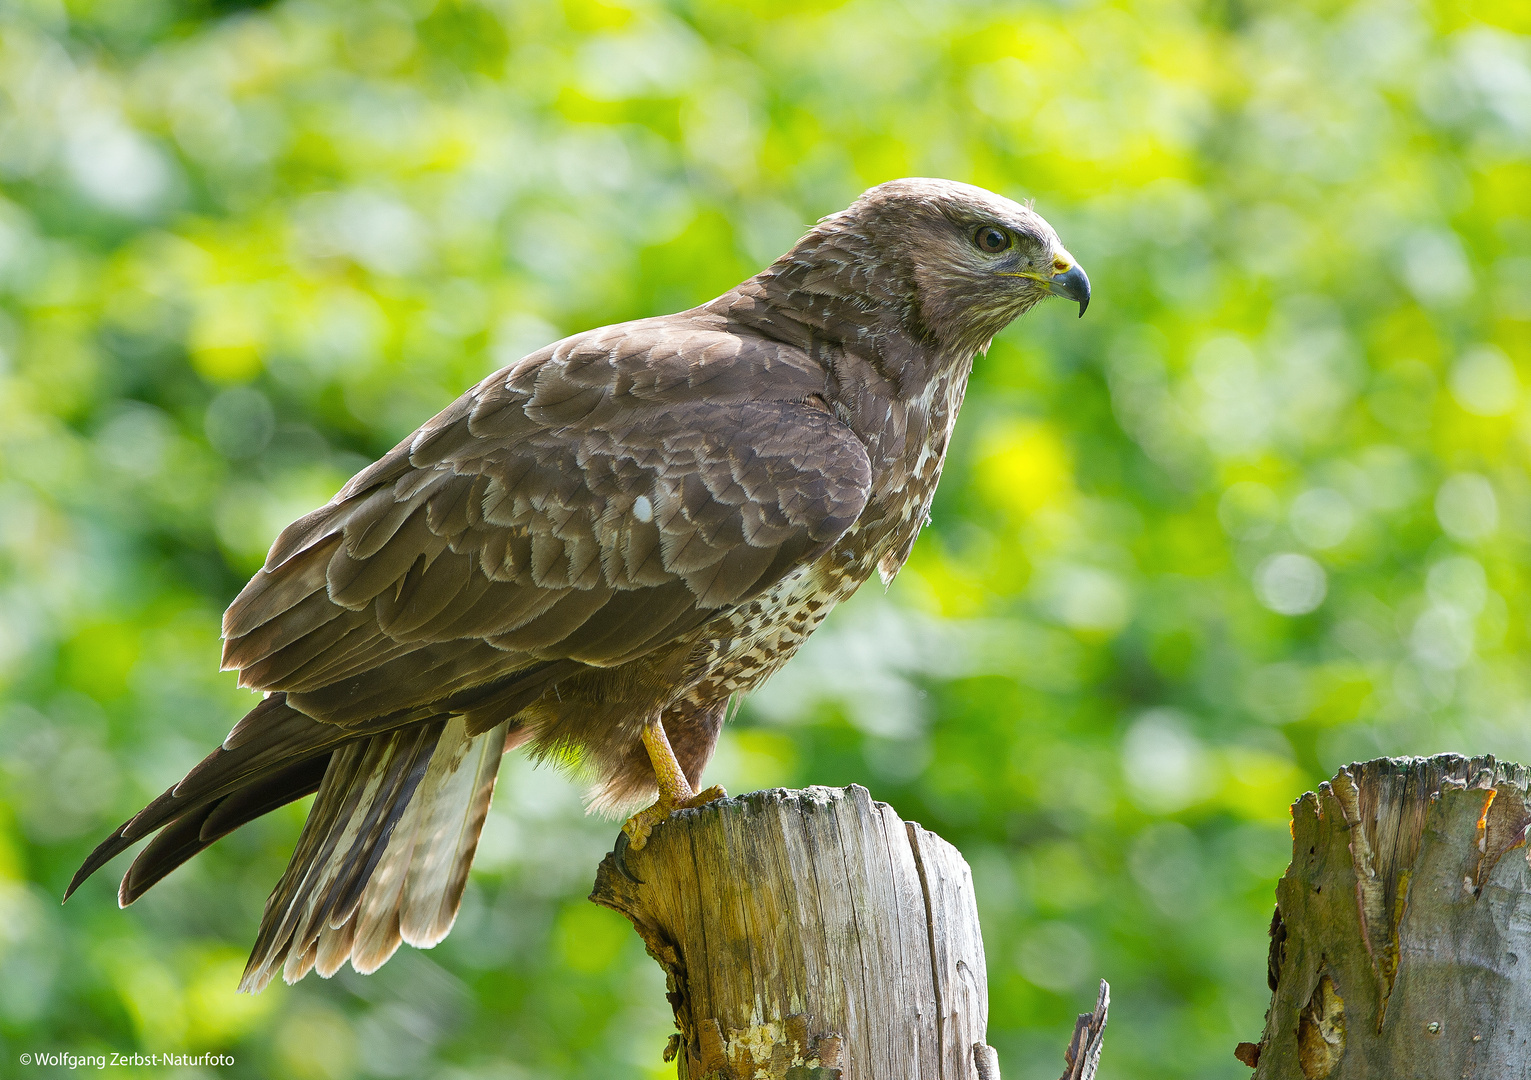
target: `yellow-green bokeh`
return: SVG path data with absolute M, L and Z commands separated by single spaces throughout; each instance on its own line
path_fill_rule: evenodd
M 980 356 L 929 529 L 891 590 L 869 587 L 730 726 L 708 780 L 748 786 L 859 783 L 960 846 L 973 865 L 988 951 L 993 1041 L 1007 1077 L 1056 1076 L 1065 1034 L 1101 976 L 1114 983 L 1107 1065 L 1115 1077 L 1245 1077 L 1231 1049 L 1261 1029 L 1271 891 L 1287 859 L 1287 803 L 1351 758 L 1452 749 L 1530 759 L 1531 482 L 1531 17 L 1523 1 L 1115 0 L 590 3 L 579 0 L 28 0 L 0 8 L 0 1060 L 38 1051 L 232 1053 L 220 1076 L 514 1078 L 659 1076 L 670 1025 L 661 975 L 618 919 L 581 901 L 615 824 L 585 817 L 575 781 L 508 762 L 456 930 L 433 952 L 405 949 L 379 972 L 234 997 L 237 970 L 303 818 L 293 806 L 222 841 L 123 913 L 106 872 L 60 911 L 56 900 L 89 847 L 214 746 L 252 699 L 218 671 L 218 617 L 278 531 L 482 376 L 566 332 L 694 305 L 733 285 L 870 184 L 908 174 L 951 176 L 1035 202 L 1094 280 L 1089 315 L 1044 305 Z

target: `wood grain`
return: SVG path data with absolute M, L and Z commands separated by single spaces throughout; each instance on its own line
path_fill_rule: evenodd
M 590 899 L 627 915 L 664 971 L 680 1034 L 671 1044 L 681 1080 L 991 1080 L 999 1075 L 986 1040 L 988 982 L 970 869 L 955 848 L 856 787 L 763 791 L 678 813 L 657 827 L 644 850 L 606 856 Z
M 1409 1077 L 1531 1079 L 1531 872 L 1526 848 L 1528 775 L 1525 768 L 1493 759 L 1440 755 L 1432 758 L 1386 759 L 1351 765 L 1293 805 L 1294 860 L 1278 887 L 1270 957 L 1271 1006 L 1260 1044 L 1240 1044 L 1239 1059 L 1255 1066 L 1255 1080 L 1379 1080 Z

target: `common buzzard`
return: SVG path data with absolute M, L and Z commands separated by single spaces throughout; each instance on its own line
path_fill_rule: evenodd
M 611 808 L 659 795 L 624 826 L 634 847 L 672 810 L 721 796 L 721 788 L 696 792 L 731 697 L 752 690 L 789 659 L 833 607 L 873 574 L 892 580 L 926 519 L 974 357 L 1005 325 L 1050 294 L 1088 304 L 1089 281 L 1048 224 L 1029 208 L 967 184 L 908 178 L 872 188 L 846 210 L 825 218 L 770 267 L 699 308 L 578 333 L 489 376 L 343 487 L 329 503 L 289 526 L 225 615 L 223 664 L 264 697 L 205 760 L 103 842 L 82 865 L 69 890 L 135 841 L 158 831 L 121 880 L 124 906 L 215 840 L 258 815 L 318 791 L 290 864 L 270 898 L 241 988 L 259 991 L 280 967 L 290 983 L 315 968 L 328 977 L 348 959 L 359 972 L 375 971 L 403 941 L 426 948 L 443 939 L 455 917 L 503 753 L 515 747 L 585 763 L 601 780 L 597 802 Z

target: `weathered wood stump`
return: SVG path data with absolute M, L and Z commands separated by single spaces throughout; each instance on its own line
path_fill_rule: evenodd
M 644 849 L 606 856 L 590 899 L 627 915 L 664 971 L 679 1028 L 670 1048 L 682 1080 L 999 1080 L 998 1064 L 985 1039 L 988 1007 L 986 969 L 969 868 L 953 846 L 854 787 L 761 791 L 676 814 L 656 828 Z
M 1293 806 L 1294 860 L 1278 887 L 1268 970 L 1273 997 L 1260 1045 L 1240 1044 L 1239 1059 L 1256 1066 L 1255 1080 L 1430 1080 L 1531 1078 L 1531 869 L 1526 852 L 1528 775 L 1525 768 L 1487 758 L 1440 757 L 1381 760 L 1351 765 Z

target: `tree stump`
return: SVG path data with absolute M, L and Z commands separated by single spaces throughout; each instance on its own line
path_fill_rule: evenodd
M 679 1080 L 999 1080 L 997 1061 L 985 1040 L 987 1013 L 986 966 L 969 868 L 954 847 L 855 787 L 762 791 L 680 812 L 657 826 L 644 849 L 605 857 L 591 899 L 628 917 L 664 970 L 679 1029 L 665 1058 L 678 1057 Z
M 1268 968 L 1273 997 L 1260 1045 L 1240 1044 L 1238 1057 L 1256 1067 L 1255 1080 L 1430 1080 L 1531 1078 L 1531 870 L 1526 851 L 1528 778 L 1526 768 L 1485 758 L 1442 755 L 1430 758 L 1383 759 L 1350 766 L 1293 805 L 1294 861 L 1278 886 Z

